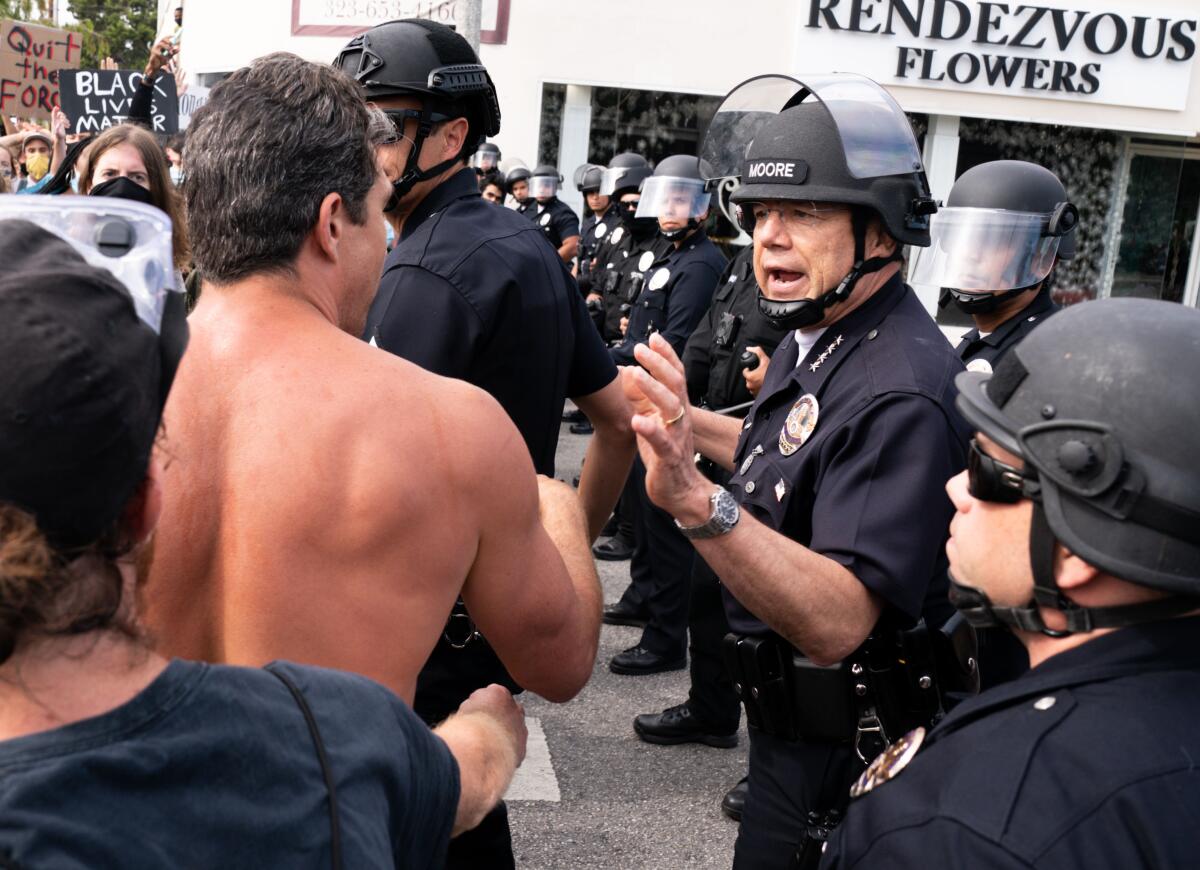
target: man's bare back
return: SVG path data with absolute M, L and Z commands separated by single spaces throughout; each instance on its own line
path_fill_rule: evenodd
M 305 300 L 279 292 L 268 279 L 207 291 L 191 320 L 192 338 L 166 409 L 166 499 L 146 595 L 150 626 L 167 655 L 254 665 L 281 658 L 350 670 L 377 679 L 411 702 L 416 678 L 461 591 L 476 622 L 519 683 L 552 699 L 564 700 L 578 691 L 590 672 L 598 634 L 599 590 L 588 558 L 584 515 L 572 495 L 545 481 L 541 487 L 545 529 L 539 519 L 539 489 L 525 445 L 504 412 L 485 392 L 435 376 L 344 333 Z

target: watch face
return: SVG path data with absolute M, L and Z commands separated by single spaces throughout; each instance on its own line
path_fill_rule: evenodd
M 728 529 L 736 523 L 739 516 L 739 508 L 737 503 L 727 491 L 718 492 L 715 502 L 715 521 L 723 528 Z

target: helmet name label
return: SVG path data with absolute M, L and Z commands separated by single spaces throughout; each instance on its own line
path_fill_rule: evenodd
M 786 160 L 760 159 L 747 162 L 744 176 L 747 180 L 770 179 L 787 183 L 801 184 L 806 181 L 808 173 L 808 164 L 804 161 Z

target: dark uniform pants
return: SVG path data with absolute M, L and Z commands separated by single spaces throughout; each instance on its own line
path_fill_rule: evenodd
M 506 805 L 502 802 L 489 813 L 477 827 L 463 833 L 450 841 L 446 865 L 446 870 L 515 870 L 515 865 Z
M 698 554 L 694 560 L 688 618 L 691 686 L 689 692 L 688 705 L 693 715 L 710 727 L 717 733 L 728 733 L 737 729 L 740 720 L 741 706 L 723 661 L 722 652 L 723 640 L 730 630 L 722 598 L 721 586 L 716 575 Z
M 749 789 L 735 847 L 733 870 L 792 870 L 810 810 L 846 809 L 849 787 L 864 767 L 848 744 L 790 742 L 750 727 Z
M 671 659 L 681 658 L 686 653 L 688 608 L 692 566 L 696 551 L 679 531 L 670 515 L 652 503 L 645 491 L 645 466 L 638 456 L 631 470 L 628 486 L 634 488 L 638 497 L 633 523 L 635 547 L 631 562 L 631 585 L 621 599 L 642 609 L 649 617 L 639 645 L 656 654 Z

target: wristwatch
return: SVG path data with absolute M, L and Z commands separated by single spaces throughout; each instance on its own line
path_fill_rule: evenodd
M 740 509 L 738 504 L 726 489 L 720 488 L 713 492 L 709 499 L 711 508 L 710 515 L 707 521 L 699 525 L 685 526 L 676 519 L 675 524 L 684 536 L 689 539 L 705 539 L 719 536 L 729 533 L 736 525 L 740 518 Z

